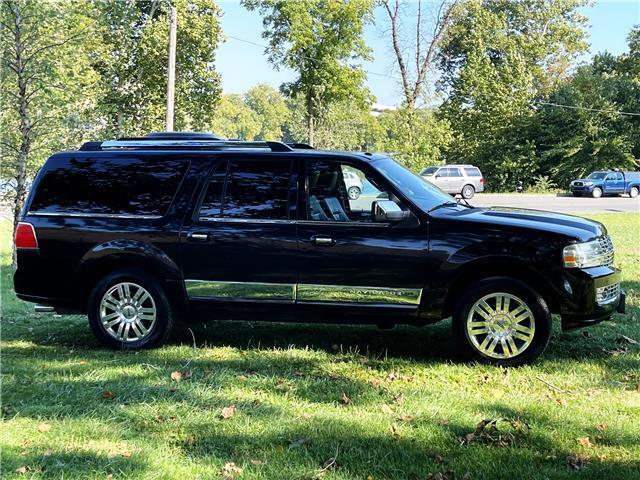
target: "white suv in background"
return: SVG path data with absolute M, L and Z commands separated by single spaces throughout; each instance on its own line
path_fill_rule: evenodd
M 434 166 L 425 168 L 420 172 L 420 176 L 425 180 L 437 186 L 446 192 L 455 195 L 460 194 L 463 198 L 468 199 L 472 198 L 476 192 L 482 192 L 484 189 L 484 179 L 480 170 L 476 167 L 472 165 L 446 165 L 442 166 Z

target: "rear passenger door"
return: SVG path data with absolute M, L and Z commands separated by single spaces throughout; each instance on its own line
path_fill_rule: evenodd
M 272 155 L 231 156 L 226 154 L 213 168 L 196 204 L 191 218 L 185 222 L 181 234 L 183 273 L 187 295 L 192 300 L 204 300 L 228 302 L 261 302 L 294 303 L 297 278 L 296 258 L 297 252 L 296 223 L 297 177 L 294 159 L 290 156 Z

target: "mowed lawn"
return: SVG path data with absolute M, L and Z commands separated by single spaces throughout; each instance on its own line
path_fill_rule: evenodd
M 639 214 L 593 215 L 608 226 L 616 245 L 628 301 L 628 313 L 589 329 L 564 333 L 557 327 L 545 355 L 533 366 L 508 370 L 465 363 L 456 355 L 448 321 L 426 328 L 399 327 L 386 331 L 366 326 L 212 322 L 192 325 L 192 333 L 184 329 L 171 344 L 160 349 L 135 353 L 109 351 L 97 345 L 84 318 L 34 314 L 32 305 L 17 301 L 12 291 L 9 223 L 2 224 L 2 424 L 0 428 L 2 478 L 305 479 L 494 479 L 597 478 L 611 480 L 640 478 L 640 222 Z M 479 424 L 484 420 L 498 420 L 496 426 Z

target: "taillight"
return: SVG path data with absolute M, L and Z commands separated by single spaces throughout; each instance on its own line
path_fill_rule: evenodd
M 481 176 L 480 183 L 484 183 L 484 178 L 482 177 Z
M 38 244 L 34 228 L 30 223 L 23 222 L 19 222 L 16 229 L 15 236 L 15 245 L 17 249 L 38 249 Z

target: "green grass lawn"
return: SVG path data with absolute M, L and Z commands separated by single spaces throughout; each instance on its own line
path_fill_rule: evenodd
M 557 326 L 546 353 L 534 366 L 508 370 L 464 363 L 457 357 L 448 322 L 421 329 L 404 327 L 386 331 L 373 327 L 214 322 L 198 324 L 163 348 L 138 353 L 110 351 L 97 346 L 84 317 L 58 317 L 33 313 L 32 305 L 18 301 L 12 293 L 8 223 L 2 224 L 2 421 L 0 432 L 2 478 L 95 478 L 376 479 L 476 479 L 563 478 L 640 479 L 640 346 L 632 341 L 640 341 L 640 219 L 637 214 L 592 215 L 607 225 L 617 246 L 617 263 L 624 269 L 623 284 L 628 293 L 628 313 L 586 330 L 562 333 Z M 501 420 L 494 431 L 490 426 L 470 435 L 483 419 Z M 172 372 L 182 372 L 182 380 L 172 379 Z

